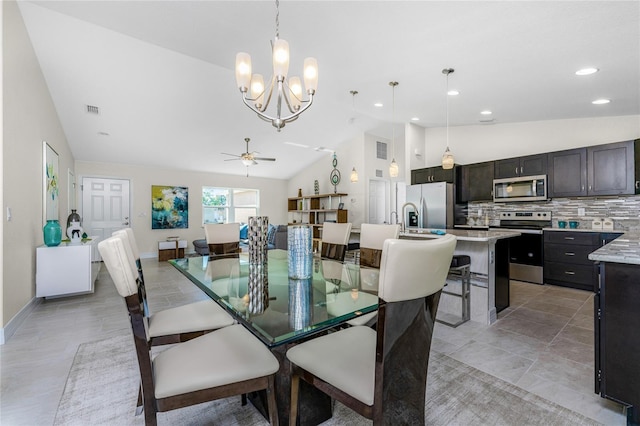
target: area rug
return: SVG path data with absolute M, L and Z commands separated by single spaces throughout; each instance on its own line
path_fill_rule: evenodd
M 432 351 L 429 367 L 426 408 L 426 425 L 595 425 L 599 423 L 444 355 Z M 71 368 L 53 425 L 144 425 L 144 415 L 134 416 L 139 380 L 132 336 L 119 336 L 103 340 L 80 345 Z M 239 396 L 158 414 L 158 425 L 265 425 L 269 423 L 250 405 L 241 406 Z M 340 404 L 336 404 L 333 418 L 322 425 L 370 425 L 371 423 Z

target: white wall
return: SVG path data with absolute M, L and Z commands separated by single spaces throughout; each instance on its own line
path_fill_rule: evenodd
M 84 162 L 78 161 L 76 165 L 76 182 L 81 185 L 83 177 L 96 177 L 129 179 L 131 183 L 131 226 L 136 236 L 136 240 L 142 257 L 157 256 L 157 242 L 169 236 L 177 236 L 188 241 L 187 252 L 193 251 L 192 240 L 204 238 L 204 231 L 202 225 L 202 210 L 201 206 L 202 186 L 211 186 L 260 189 L 260 215 L 269 216 L 269 224 L 287 224 L 287 181 L 282 180 L 186 171 L 168 168 L 150 167 L 120 164 Z M 183 186 L 189 188 L 189 229 L 151 230 L 151 185 L 162 185 Z M 77 194 L 79 215 L 83 214 L 81 204 L 82 196 L 80 192 Z
M 2 261 L 3 267 L 2 288 L 2 329 L 35 298 L 35 248 L 43 243 L 42 182 L 43 174 L 42 144 L 45 139 L 59 155 L 59 219 L 67 219 L 67 170 L 73 168 L 74 159 L 71 153 L 17 5 L 11 1 L 3 1 L 1 5 L 3 12 L 3 84 L 2 88 L 3 98 L 3 187 L 3 250 Z M 12 212 L 12 219 L 8 222 L 6 213 L 8 207 Z
M 633 116 L 601 117 L 579 119 L 540 121 L 536 122 L 450 127 L 449 132 L 450 148 L 454 155 L 456 164 L 466 164 L 574 148 L 636 139 L 640 137 L 640 115 Z M 446 146 L 445 128 L 431 128 L 425 130 L 424 150 L 426 167 L 438 165 Z

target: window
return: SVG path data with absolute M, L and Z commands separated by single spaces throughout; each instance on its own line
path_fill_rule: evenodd
M 257 216 L 259 213 L 259 191 L 254 189 L 223 188 L 211 187 L 203 187 L 202 194 L 203 218 L 203 223 L 231 223 L 238 222 L 247 223 L 250 216 Z

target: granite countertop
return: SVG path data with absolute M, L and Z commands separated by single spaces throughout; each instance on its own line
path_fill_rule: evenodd
M 518 231 L 486 231 L 474 230 L 452 229 L 446 229 L 445 232 L 456 236 L 461 241 L 493 242 L 500 239 L 511 238 L 521 235 Z M 411 232 L 400 232 L 400 238 L 404 237 L 411 238 L 439 238 L 441 235 L 431 233 L 432 229 L 421 229 Z M 438 232 L 443 230 L 434 230 Z
M 616 263 L 635 264 L 640 265 L 640 231 L 628 231 L 623 234 L 610 243 L 589 254 L 588 258 L 593 261 L 610 262 Z
M 548 227 L 543 229 L 543 231 L 555 231 L 564 232 L 568 231 L 575 232 L 587 232 L 608 233 L 617 233 L 621 234 L 625 231 L 617 230 L 594 229 L 588 228 L 570 228 Z

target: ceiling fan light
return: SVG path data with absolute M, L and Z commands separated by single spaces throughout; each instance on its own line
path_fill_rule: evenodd
M 243 159 L 240 161 L 244 164 L 243 165 L 247 166 L 247 167 L 252 165 L 254 162 L 253 160 L 249 159 Z
M 252 71 L 251 63 L 251 59 L 249 54 L 244 52 L 239 52 L 236 56 L 236 62 L 235 71 L 237 86 L 242 92 L 246 92 L 249 87 Z

